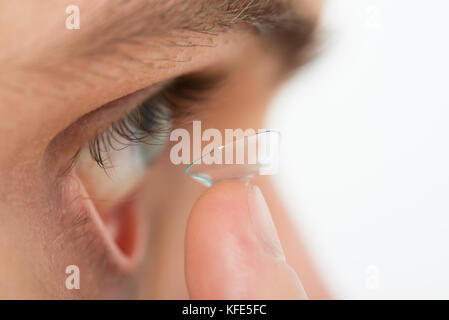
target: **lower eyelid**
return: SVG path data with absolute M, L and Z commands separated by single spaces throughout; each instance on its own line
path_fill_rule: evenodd
M 120 281 L 116 276 L 122 274 L 124 275 L 129 267 L 127 261 L 121 257 L 111 240 L 104 237 L 101 233 L 105 232 L 105 227 L 96 212 L 95 206 L 87 194 L 82 183 L 75 173 L 71 172 L 58 181 L 58 220 L 63 231 L 54 242 L 53 245 L 61 245 L 66 249 L 79 256 L 82 262 L 93 266 L 97 272 L 114 274 L 117 281 Z
M 83 183 L 85 188 L 91 199 L 97 206 L 98 211 L 101 213 L 109 211 L 117 202 L 124 198 L 137 188 L 139 184 L 142 180 L 147 169 L 140 154 L 140 146 L 130 146 L 118 151 L 111 151 L 109 154 L 111 167 L 103 168 L 99 167 L 96 162 L 92 160 L 88 150 L 85 148 L 80 152 L 77 162 L 74 167 L 74 171 Z

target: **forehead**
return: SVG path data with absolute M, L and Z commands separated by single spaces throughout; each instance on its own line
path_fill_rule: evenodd
M 26 55 L 27 49 L 37 52 L 46 48 L 60 48 L 69 47 L 69 51 L 88 50 L 96 46 L 103 46 L 110 41 L 137 35 L 160 36 L 177 31 L 190 31 L 196 33 L 213 33 L 220 30 L 232 27 L 242 22 L 250 23 L 261 27 L 265 24 L 274 24 L 286 13 L 312 17 L 318 11 L 321 0 L 266 0 L 262 1 L 244 0 L 139 0 L 132 1 L 114 0 L 75 0 L 70 3 L 80 8 L 81 29 L 76 32 L 71 32 L 65 28 L 67 2 L 60 1 L 40 0 L 23 0 L 11 2 L 0 2 L 0 46 L 9 50 L 3 50 L 3 57 L 9 53 L 9 57 Z
M 66 121 L 98 106 L 150 85 L 211 64 L 218 59 L 236 54 L 236 48 L 250 43 L 249 39 L 253 32 L 240 32 L 242 24 L 265 33 L 275 30 L 291 38 L 270 35 L 269 40 L 290 46 L 285 51 L 292 55 L 291 44 L 306 42 L 310 27 L 307 1 L 301 0 L 138 0 L 131 1 L 117 0 L 74 0 L 69 3 L 78 6 L 80 13 L 80 30 L 68 30 L 65 23 L 68 16 L 66 12 L 67 2 L 56 0 L 26 0 L 5 2 L 0 0 L 0 78 L 0 97 L 8 103 L 0 103 L 0 108 L 12 105 L 24 109 L 31 119 L 43 109 L 51 109 L 56 118 Z M 32 104 L 22 102 L 33 99 Z

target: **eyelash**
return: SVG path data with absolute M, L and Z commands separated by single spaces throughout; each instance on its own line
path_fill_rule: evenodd
M 101 168 L 106 169 L 109 167 L 108 162 L 108 153 L 112 150 L 119 151 L 127 147 L 143 143 L 150 137 L 154 137 L 160 135 L 168 134 L 170 128 L 164 125 L 170 123 L 171 115 L 169 111 L 172 109 L 170 105 L 155 103 L 155 99 L 153 96 L 128 114 L 128 115 L 112 124 L 104 131 L 96 135 L 89 143 L 89 151 L 92 158 Z
M 118 151 L 130 146 L 136 145 L 150 141 L 162 141 L 157 139 L 168 135 L 172 127 L 166 125 L 170 124 L 173 119 L 191 116 L 194 112 L 191 107 L 197 102 L 203 101 L 208 98 L 208 93 L 217 87 L 224 80 L 224 75 L 218 74 L 207 76 L 195 74 L 190 74 L 177 78 L 165 88 L 158 93 L 150 97 L 126 116 L 110 125 L 107 129 L 96 135 L 88 144 L 90 154 L 92 158 L 101 168 L 106 169 L 109 167 L 108 162 L 108 154 L 111 150 Z

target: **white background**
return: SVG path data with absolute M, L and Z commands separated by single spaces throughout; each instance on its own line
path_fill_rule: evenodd
M 322 275 L 335 297 L 360 299 L 369 298 L 449 298 L 449 35 L 449 1 L 399 0 L 327 0 L 323 19 L 322 54 L 315 62 L 305 68 L 287 84 L 275 100 L 270 118 L 269 127 L 281 130 L 283 134 L 281 171 L 277 178 L 284 197 L 295 218 Z

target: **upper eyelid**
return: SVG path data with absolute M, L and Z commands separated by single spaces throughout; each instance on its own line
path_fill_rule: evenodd
M 193 113 L 189 110 L 189 103 L 193 101 L 198 101 L 207 98 L 207 93 L 218 87 L 219 83 L 221 83 L 226 76 L 225 72 L 218 72 L 210 74 L 206 74 L 198 72 L 180 76 L 173 79 L 138 91 L 109 103 L 96 110 L 90 112 L 74 123 L 74 127 L 85 127 L 88 125 L 95 125 L 90 123 L 101 123 L 97 126 L 96 133 L 106 130 L 111 124 L 124 118 L 131 112 L 148 100 L 159 95 L 169 103 L 173 113 L 173 117 L 178 117 Z
M 99 108 L 84 115 L 64 129 L 51 139 L 44 151 L 40 164 L 42 171 L 48 175 L 53 174 L 55 180 L 63 175 L 71 165 L 74 157 L 82 144 L 95 136 L 95 134 L 107 128 L 109 124 L 125 115 L 142 101 L 162 88 L 165 83 L 160 83 L 133 93 L 108 103 Z
M 147 99 L 167 89 L 165 93 L 170 98 L 177 95 L 176 99 L 181 101 L 172 101 L 174 104 L 174 114 L 178 116 L 196 113 L 181 109 L 189 99 L 201 99 L 206 97 L 199 94 L 216 87 L 220 81 L 226 77 L 226 73 L 220 72 L 215 72 L 210 74 L 200 73 L 190 74 L 178 77 L 170 81 L 161 82 L 118 99 L 106 104 L 99 108 L 84 115 L 54 137 L 48 145 L 45 151 L 41 162 L 44 172 L 53 172 L 55 167 L 59 169 L 55 174 L 55 178 L 59 177 L 69 170 L 72 165 L 77 153 L 82 145 L 86 143 L 105 130 L 116 121 L 121 119 Z M 188 92 L 193 93 L 195 92 L 199 95 L 189 95 Z
M 135 108 L 132 112 L 113 123 L 105 130 L 97 134 L 93 139 L 89 141 L 89 147 L 90 153 L 94 161 L 96 161 L 101 168 L 106 169 L 104 160 L 107 160 L 109 150 L 116 150 L 113 143 L 118 143 L 124 147 L 137 144 L 144 143 L 147 138 L 167 134 L 170 128 L 160 126 L 164 122 L 170 122 L 175 119 L 186 117 L 196 113 L 190 111 L 189 104 L 193 101 L 198 101 L 207 98 L 206 92 L 209 92 L 217 87 L 222 82 L 225 77 L 225 73 L 221 72 L 207 74 L 188 74 L 175 79 L 158 92 L 148 98 L 140 105 Z M 155 129 L 149 129 L 142 125 L 141 120 L 145 120 L 145 124 L 153 122 Z
M 151 86 L 115 100 L 83 116 L 70 126 L 77 127 L 84 127 L 92 123 L 102 123 L 97 127 L 97 131 L 102 131 L 108 128 L 108 126 L 124 117 L 148 99 L 161 94 L 175 107 L 174 116 L 178 115 L 183 115 L 185 110 L 188 106 L 189 102 L 203 99 L 207 97 L 206 93 L 217 87 L 225 78 L 227 74 L 224 72 L 219 71 L 209 74 L 198 72 L 184 75 Z

